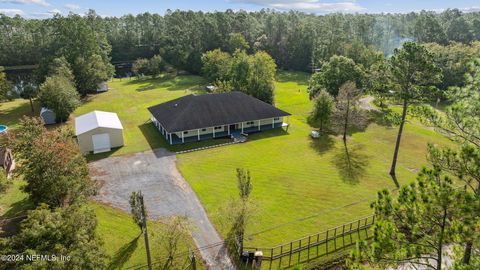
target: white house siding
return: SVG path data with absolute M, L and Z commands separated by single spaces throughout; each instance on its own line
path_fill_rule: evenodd
M 189 132 L 183 135 L 185 137 L 187 137 L 198 136 L 198 132 L 201 135 L 209 134 L 213 134 L 214 129 L 213 127 L 209 127 L 207 128 L 203 128 L 198 131 L 197 129 L 186 131 Z M 227 130 L 228 128 L 228 126 L 219 126 L 220 128 L 216 130 L 215 129 L 215 133 L 219 133 Z M 184 132 L 177 132 L 173 134 L 177 135 L 180 139 L 182 137 L 182 133 Z
M 196 137 L 204 135 L 213 135 L 214 131 L 214 127 L 206 127 L 208 128 L 195 129 L 191 130 L 187 130 L 187 133 L 181 132 L 175 132 L 171 134 L 176 136 L 181 139 L 183 134 L 184 139 L 191 137 Z M 243 122 L 243 128 L 245 129 L 253 127 L 258 127 L 260 120 L 260 125 L 263 126 L 281 123 L 283 123 L 283 117 L 276 118 L 272 118 L 257 120 Z M 156 117 L 151 116 L 151 120 L 157 128 L 162 135 L 169 141 L 169 135 L 159 122 L 154 118 Z M 220 128 L 215 130 L 215 133 L 227 132 L 229 128 L 230 124 L 228 125 L 217 126 Z M 241 130 L 242 126 L 242 122 L 238 123 L 235 123 L 235 129 Z
M 119 147 L 124 145 L 123 130 L 119 129 L 103 128 L 97 128 L 90 131 L 84 133 L 77 136 L 77 140 L 82 153 L 87 153 L 93 151 L 93 146 L 92 135 L 106 133 L 110 134 L 110 142 L 112 148 Z

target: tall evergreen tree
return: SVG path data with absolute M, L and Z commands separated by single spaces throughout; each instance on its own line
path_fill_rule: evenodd
M 440 69 L 435 65 L 432 54 L 423 46 L 413 42 L 405 42 L 402 48 L 395 50 L 394 54 L 390 60 L 390 66 L 392 77 L 392 81 L 396 97 L 402 101 L 402 116 L 396 141 L 390 173 L 392 177 L 396 178 L 396 167 L 401 140 L 409 106 L 413 103 L 424 101 L 433 96 L 435 88 L 433 86 L 439 82 L 441 78 Z
M 441 175 L 439 170 L 423 169 L 415 182 L 401 187 L 397 198 L 393 197 L 387 189 L 378 193 L 377 201 L 372 204 L 377 218 L 374 227 L 374 235 L 371 252 L 375 262 L 386 265 L 396 265 L 402 263 L 410 263 L 416 266 L 425 266 L 431 269 L 442 270 L 446 251 L 446 246 L 454 241 L 455 227 L 455 221 L 459 219 L 461 214 L 459 208 L 465 200 L 463 191 L 458 191 L 449 177 Z

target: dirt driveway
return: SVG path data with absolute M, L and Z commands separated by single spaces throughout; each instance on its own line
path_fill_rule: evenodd
M 95 198 L 96 200 L 130 212 L 129 197 L 132 192 L 141 190 L 144 195 L 145 202 L 150 218 L 155 219 L 162 217 L 174 215 L 186 215 L 195 228 L 191 234 L 198 248 L 218 243 L 222 240 L 208 218 L 203 207 L 193 191 L 178 171 L 175 164 L 176 158 L 175 154 L 163 149 L 156 149 L 151 151 L 122 156 L 106 158 L 89 164 L 91 176 L 102 183 L 99 193 Z M 234 269 L 231 262 L 225 254 L 222 246 L 215 246 L 211 248 L 199 250 L 208 269 Z

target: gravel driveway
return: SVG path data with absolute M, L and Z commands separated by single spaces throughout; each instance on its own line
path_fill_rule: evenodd
M 163 149 L 157 149 L 150 151 L 122 156 L 106 158 L 89 164 L 91 176 L 102 183 L 99 193 L 95 198 L 96 200 L 130 212 L 129 197 L 132 192 L 141 190 L 144 195 L 145 202 L 150 218 L 155 219 L 162 217 L 174 215 L 186 215 L 194 227 L 192 235 L 197 247 L 203 247 L 223 241 L 222 240 L 209 220 L 203 207 L 193 191 L 178 171 L 175 164 L 176 158 L 175 154 Z M 213 246 L 215 247 L 199 250 L 208 269 L 234 269 L 230 260 L 226 255 L 223 246 Z

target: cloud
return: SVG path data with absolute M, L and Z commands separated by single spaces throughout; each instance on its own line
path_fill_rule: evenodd
M 0 0 L 0 3 L 20 4 L 34 4 L 44 6 L 50 6 L 50 4 L 44 0 Z
M 23 10 L 17 9 L 1 9 L 0 7 L 0 14 L 4 14 L 4 15 L 12 17 L 16 15 L 20 15 L 21 16 L 25 15 L 25 12 Z
M 77 4 L 72 3 L 68 3 L 64 5 L 64 7 L 70 10 L 75 10 L 80 9 L 80 6 Z
M 346 0 L 343 2 L 325 2 L 322 0 L 229 0 L 233 2 L 249 4 L 253 4 L 281 10 L 295 10 L 312 13 L 342 12 L 356 12 L 363 11 L 366 9 L 361 6 L 353 0 Z
M 461 11 L 469 13 L 467 12 L 480 12 L 480 6 L 471 6 L 473 7 L 463 8 L 462 7 Z
M 47 13 L 54 15 L 58 13 L 58 14 L 62 14 L 62 11 L 58 9 L 51 9 L 53 10 L 49 10 Z

